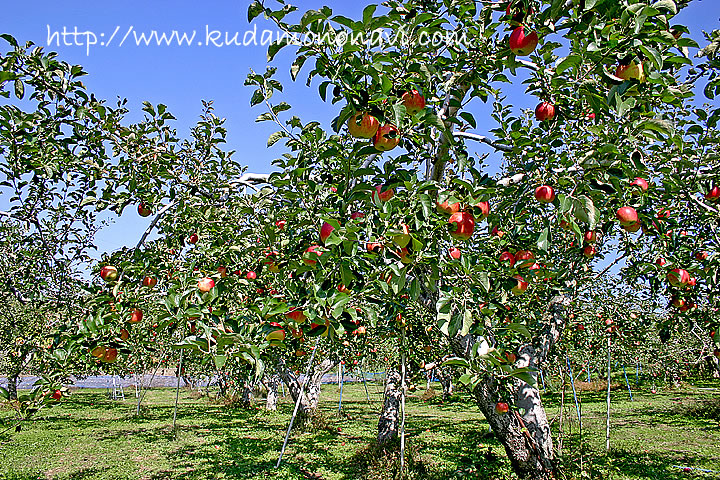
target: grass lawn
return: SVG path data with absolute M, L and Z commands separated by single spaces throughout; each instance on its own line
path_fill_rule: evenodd
M 278 412 L 266 412 L 261 408 L 247 410 L 226 406 L 183 390 L 180 394 L 177 433 L 172 432 L 174 389 L 149 390 L 141 416 L 135 417 L 135 399 L 131 392 L 126 401 L 110 401 L 101 390 L 80 390 L 24 427 L 21 432 L 0 438 L 0 479 L 209 479 L 322 479 L 391 478 L 397 457 L 381 455 L 370 447 L 375 433 L 380 402 L 379 387 L 370 384 L 371 406 L 367 402 L 362 384 L 345 384 L 342 414 L 338 414 L 338 385 L 324 385 L 322 400 L 323 424 L 293 432 L 282 466 L 274 469 L 293 407 L 288 398 L 280 403 Z M 720 382 L 651 394 L 648 390 L 634 392 L 635 401 L 631 403 L 626 390 L 613 391 L 611 453 L 605 456 L 605 393 L 581 391 L 583 425 L 582 446 L 571 390 L 566 398 L 562 441 L 567 478 L 641 479 L 720 478 L 720 473 L 686 472 L 674 465 L 720 471 Z M 424 479 L 513 479 L 503 450 L 490 434 L 483 417 L 465 392 L 444 403 L 438 398 L 422 401 L 422 388 L 408 397 L 407 431 L 409 478 Z M 558 440 L 560 394 L 548 393 L 544 398 Z M 0 430 L 12 425 L 10 411 L 0 411 Z

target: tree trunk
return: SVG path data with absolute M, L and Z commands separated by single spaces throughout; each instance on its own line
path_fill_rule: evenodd
M 243 381 L 242 393 L 241 398 L 241 405 L 246 408 L 252 406 L 253 396 L 253 387 L 252 383 L 246 380 L 247 381 Z
M 436 374 L 440 382 L 443 389 L 443 400 L 448 400 L 453 393 L 452 373 L 449 370 L 441 367 L 436 367 Z
M 495 377 L 488 375 L 476 388 L 474 392 L 477 404 L 489 422 L 495 435 L 505 449 L 515 472 L 521 480 L 545 480 L 555 478 L 555 461 L 550 426 L 537 388 L 517 378 L 501 385 Z M 552 299 L 544 319 L 542 331 L 527 344 L 520 347 L 516 368 L 528 367 L 537 370 L 545 360 L 559 337 L 565 324 L 565 309 L 570 301 L 569 297 L 559 296 Z M 475 339 L 471 335 L 453 338 L 451 343 L 456 356 L 469 358 Z M 500 400 L 511 404 L 510 412 L 503 414 L 496 413 L 495 406 Z M 537 386 L 537 373 L 531 373 Z
M 333 368 L 337 365 L 337 361 L 326 359 L 312 366 L 308 380 L 300 396 L 301 389 L 301 384 L 298 376 L 283 364 L 280 365 L 280 371 L 283 380 L 287 385 L 294 402 L 297 402 L 299 395 L 300 397 L 300 403 L 298 411 L 298 415 L 302 418 L 309 418 L 315 415 L 319 402 L 322 378 Z
M 7 388 L 10 400 L 17 400 L 17 386 L 19 374 L 15 372 L 7 376 L 7 380 L 8 384 Z
M 277 410 L 278 392 L 279 387 L 282 381 L 281 377 L 278 373 L 274 373 L 265 377 L 264 382 L 267 390 L 266 403 L 266 409 L 273 411 Z
M 402 381 L 401 374 L 395 369 L 388 371 L 386 376 L 384 402 L 383 408 L 378 423 L 378 434 L 377 441 L 380 446 L 387 444 L 396 438 L 398 434 L 400 404 L 401 400 L 403 386 L 401 384 Z

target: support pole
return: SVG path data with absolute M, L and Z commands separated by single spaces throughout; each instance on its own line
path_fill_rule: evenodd
M 179 397 L 180 383 L 183 361 L 183 357 L 184 349 L 180 349 L 180 356 L 177 376 L 176 391 L 176 395 L 174 407 L 173 418 L 173 432 L 175 432 Z
M 300 388 L 288 429 L 280 453 L 275 469 L 279 468 L 288 442 L 289 438 L 299 407 L 303 393 L 304 382 L 300 384 Z M 316 343 L 313 349 L 307 368 L 305 376 L 306 381 L 309 378 L 310 370 L 312 366 L 317 349 L 320 337 L 317 337 Z
M 342 405 L 343 388 L 344 384 L 343 365 L 341 361 L 339 368 L 340 376 L 340 396 L 339 400 L 338 413 L 341 413 Z
M 141 385 L 141 392 L 142 392 L 140 397 L 138 400 L 136 408 L 136 415 L 139 415 L 140 411 L 140 406 L 147 392 L 148 387 L 142 387 Z M 159 369 L 163 359 L 161 359 L 152 375 L 149 383 L 148 386 L 152 383 L 152 381 L 158 370 Z
M 402 415 L 401 420 L 401 435 L 400 458 L 400 478 L 404 476 L 404 463 L 405 445 L 405 396 L 406 370 L 405 353 L 404 349 L 405 345 L 405 332 L 404 328 L 402 332 L 401 345 L 401 404 Z
M 363 380 L 364 388 L 365 390 L 367 403 L 369 404 L 371 403 L 370 401 L 369 392 L 367 384 L 366 373 L 363 371 L 361 371 L 362 376 Z
M 574 400 L 575 402 L 577 415 L 581 433 L 582 431 L 582 424 L 580 408 L 577 394 L 576 389 L 574 383 L 574 379 L 569 359 L 569 355 L 566 359 L 569 374 L 573 391 Z
M 611 338 L 608 333 L 607 345 L 608 349 L 607 364 L 607 384 L 606 405 L 607 409 L 606 424 L 606 451 L 609 451 L 610 447 L 610 410 L 611 404 L 610 400 L 611 384 Z
M 631 390 L 628 378 L 626 371 L 625 365 L 623 365 L 623 371 L 626 382 L 627 387 L 630 395 L 631 402 L 633 402 L 634 401 Z

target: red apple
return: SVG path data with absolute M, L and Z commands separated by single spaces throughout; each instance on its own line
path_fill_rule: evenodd
M 515 256 L 511 253 L 507 251 L 500 253 L 499 260 L 499 262 L 505 266 L 511 268 L 515 265 L 516 260 Z
M 595 243 L 597 240 L 597 235 L 595 231 L 591 230 L 592 231 L 586 231 L 583 238 L 585 242 L 590 243 Z
M 376 149 L 382 152 L 392 150 L 398 145 L 400 138 L 398 128 L 391 124 L 387 124 L 380 127 L 373 138 L 373 144 Z
M 496 226 L 494 226 L 491 232 L 491 235 L 494 236 L 501 238 L 504 236 L 505 232 L 501 230 Z
M 704 252 L 697 252 L 695 256 L 697 260 L 702 261 L 706 260 L 708 257 L 709 256 L 708 253 L 703 251 Z
M 506 9 L 506 15 L 508 16 L 512 15 L 512 20 L 511 24 L 521 24 L 524 20 L 527 13 L 529 15 L 533 13 L 533 9 L 531 8 L 526 12 L 526 7 L 521 1 L 516 3 L 510 2 Z
M 449 250 L 449 255 L 454 259 L 459 260 L 461 257 L 461 250 L 455 247 L 451 247 Z
M 278 329 L 271 332 L 266 336 L 266 340 L 271 343 L 274 342 L 281 342 L 285 340 L 285 332 L 282 328 L 278 328 Z M 270 325 L 274 327 L 281 327 L 280 323 L 275 322 L 271 322 Z
M 638 187 L 633 189 L 632 193 L 634 194 L 646 192 L 648 190 L 649 186 L 648 182 L 642 178 L 638 177 L 636 177 L 630 184 L 631 187 Z
M 317 262 L 317 259 L 315 259 L 315 256 L 320 257 L 323 253 L 318 245 L 312 245 L 306 249 L 303 261 L 306 265 L 311 266 L 316 266 Z
M 543 185 L 536 188 L 535 193 L 535 198 L 541 203 L 549 203 L 553 202 L 555 198 L 555 194 L 553 188 L 547 185 Z
M 520 275 L 516 275 L 512 277 L 515 279 L 517 283 L 511 290 L 514 295 L 519 295 L 524 294 L 530 284 L 522 278 Z
M 554 105 L 548 102 L 540 102 L 536 107 L 535 112 L 535 116 L 537 120 L 541 122 L 554 119 L 556 113 Z
M 51 398 L 55 400 L 60 400 L 62 397 L 62 392 L 59 390 L 55 390 L 52 395 Z
M 219 267 L 217 267 L 217 272 L 220 274 L 221 278 L 226 278 L 228 275 L 227 267 L 221 266 Z
M 539 41 L 537 33 L 534 31 L 527 35 L 526 36 L 524 26 L 518 26 L 513 31 L 509 39 L 509 46 L 512 52 L 516 55 L 530 55 L 535 49 Z
M 246 275 L 246 279 L 250 280 L 254 280 L 258 277 L 257 276 L 256 272 L 253 271 L 249 271 Z
M 104 356 L 101 360 L 106 363 L 113 363 L 115 362 L 117 358 L 118 352 L 116 348 L 107 348 L 106 347 Z
M 387 201 L 394 196 L 394 190 L 391 188 L 383 189 L 386 188 L 382 185 L 375 186 L 375 190 L 372 194 L 373 200 L 377 198 L 383 202 Z
M 506 414 L 509 410 L 509 405 L 505 402 L 497 402 L 495 408 L 495 412 L 500 415 Z
M 516 362 L 517 358 L 515 353 L 510 352 L 506 352 L 505 355 L 509 363 L 513 364 Z
M 366 245 L 366 250 L 370 253 L 374 254 L 378 254 L 382 250 L 383 246 L 381 243 L 377 242 L 368 242 Z
M 683 287 L 687 285 L 690 280 L 689 274 L 685 269 L 676 268 L 667 273 L 667 278 L 670 284 L 674 287 Z
M 638 222 L 638 216 L 636 211 L 633 207 L 625 206 L 617 210 L 616 216 L 622 226 L 626 227 L 634 225 Z
M 350 218 L 351 220 L 362 219 L 365 217 L 365 214 L 361 212 L 353 212 L 350 216 Z
M 461 206 L 460 202 L 456 202 L 451 204 L 450 205 L 449 200 L 445 200 L 443 203 L 437 202 L 437 210 L 442 213 L 449 215 L 453 214 L 460 211 Z
M 664 257 L 658 257 L 655 263 L 659 266 L 663 266 L 667 263 Z
M 591 244 L 584 247 L 583 251 L 583 255 L 587 258 L 592 258 L 597 254 L 597 250 L 595 246 Z
M 348 294 L 350 294 L 350 291 L 345 284 L 341 284 L 337 286 L 337 288 L 338 292 Z
M 327 239 L 335 229 L 332 225 L 326 222 L 324 222 L 321 227 L 320 234 L 320 239 L 323 244 L 324 244 Z
M 199 238 L 197 234 L 195 232 L 188 237 L 187 242 L 190 244 L 195 244 L 198 242 Z
M 474 206 L 476 209 L 480 209 L 480 221 L 488 216 L 489 216 L 490 210 L 489 202 L 485 201 L 483 201 L 475 204 Z
M 695 277 L 691 277 L 689 281 L 688 282 L 687 287 L 693 287 L 697 285 L 697 280 Z
M 469 239 L 473 233 L 475 224 L 475 220 L 470 212 L 457 212 L 452 214 L 448 221 L 450 226 L 450 234 L 453 238 L 464 241 Z
M 534 254 L 530 251 L 525 250 L 521 250 L 516 252 L 514 256 L 517 263 L 518 261 L 518 268 L 522 268 L 529 267 L 533 264 L 535 259 Z
M 143 217 L 146 217 L 152 214 L 152 210 L 146 205 L 144 203 L 140 203 L 137 208 L 138 214 Z
M 710 200 L 708 201 L 716 202 L 719 198 L 720 200 L 720 187 L 718 186 L 713 186 L 705 195 L 705 199 Z
M 684 299 L 677 297 L 675 297 L 672 302 L 672 305 L 678 308 L 685 306 L 685 302 L 686 303 Z
M 424 109 L 426 105 L 425 98 L 416 90 L 412 90 L 408 92 L 405 92 L 402 96 L 403 103 L 406 108 L 406 110 L 409 115 L 413 115 Z
M 91 350 L 91 355 L 96 358 L 100 359 L 104 358 L 106 350 L 106 347 L 101 345 L 102 346 L 97 346 Z
M 276 229 L 277 227 L 279 230 L 283 230 L 285 227 L 287 223 L 286 220 L 279 220 L 275 222 Z
M 123 328 L 123 329 L 120 330 L 120 338 L 123 342 L 124 341 L 128 340 L 130 335 L 128 330 Z
M 157 279 L 154 277 L 147 276 L 143 278 L 142 285 L 145 287 L 153 288 L 157 283 Z
M 618 65 L 615 72 L 615 76 L 620 78 L 624 80 L 636 79 L 641 83 L 645 82 L 646 78 L 643 67 L 642 63 L 638 64 L 632 62 L 627 65 Z
M 202 292 L 204 293 L 208 292 L 214 288 L 215 284 L 215 283 L 213 279 L 208 277 L 204 277 L 198 281 L 198 289 Z
M 141 309 L 135 308 L 132 312 L 131 317 L 129 321 L 129 323 L 138 323 L 142 320 L 143 316 L 143 313 Z
M 115 266 L 103 266 L 100 272 L 100 276 L 104 281 L 109 282 L 115 281 L 118 277 L 118 272 Z
M 366 113 L 357 113 L 348 120 L 348 131 L 353 137 L 367 139 L 373 138 L 380 127 L 379 122 L 375 117 Z

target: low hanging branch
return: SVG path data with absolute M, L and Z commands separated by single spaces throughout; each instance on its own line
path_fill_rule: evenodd
M 465 132 L 455 132 L 452 134 L 456 137 L 466 138 L 478 141 L 489 145 L 493 147 L 497 150 L 505 152 L 513 152 L 513 147 L 511 146 L 500 144 L 493 140 L 481 135 Z

